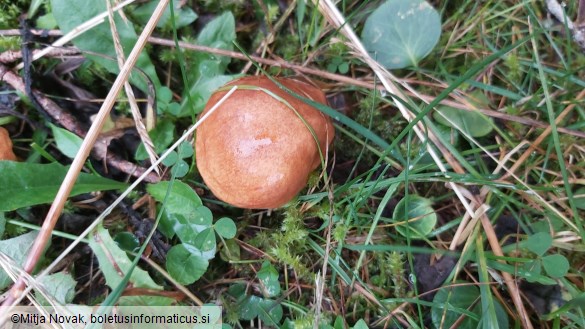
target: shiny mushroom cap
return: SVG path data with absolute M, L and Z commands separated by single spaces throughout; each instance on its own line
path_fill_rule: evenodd
M 230 82 L 225 87 L 239 85 L 238 89 L 199 127 L 196 133 L 196 159 L 198 168 L 205 182 L 216 197 L 232 205 L 242 208 L 258 209 L 277 208 L 287 203 L 306 185 L 309 174 L 321 164 L 321 154 L 324 159 L 328 148 L 334 136 L 334 128 L 329 117 L 281 89 L 267 77 L 245 77 Z M 302 81 L 286 78 L 277 78 L 280 84 L 300 95 L 326 105 L 325 94 L 319 89 Z M 225 95 L 227 88 L 221 88 L 211 96 L 202 115 Z

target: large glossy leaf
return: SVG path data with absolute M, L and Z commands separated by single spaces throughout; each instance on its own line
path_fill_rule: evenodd
M 28 206 L 52 202 L 62 181 L 68 169 L 69 168 L 56 163 L 50 164 L 42 164 L 24 163 L 8 161 L 0 161 L 0 211 L 9 211 Z M 81 173 L 71 193 L 71 196 L 96 191 L 122 189 L 127 185 L 95 175 L 85 173 Z
M 88 53 L 83 55 L 104 67 L 110 72 L 116 74 L 119 72 L 113 40 L 108 20 L 107 18 L 104 22 L 74 39 L 73 44 L 78 48 L 85 51 L 104 55 L 102 56 L 92 55 Z M 76 27 L 97 15 L 107 10 L 105 1 L 67 0 L 51 0 L 51 6 L 53 15 L 61 30 L 66 34 Z M 114 14 L 117 31 L 126 56 L 129 54 L 137 40 L 137 35 L 132 24 L 122 19 L 119 13 Z M 139 57 L 136 66 L 145 72 L 154 85 L 157 90 L 160 86 L 160 82 L 158 79 L 154 66 L 144 51 Z M 147 83 L 145 79 L 137 72 L 133 72 L 130 78 L 131 82 L 145 92 L 148 92 Z
M 428 2 L 420 0 L 388 0 L 374 11 L 367 19 L 361 37 L 365 47 L 378 62 L 389 69 L 397 69 L 417 65 L 420 60 L 430 53 L 438 41 L 441 33 L 441 24 L 439 14 Z

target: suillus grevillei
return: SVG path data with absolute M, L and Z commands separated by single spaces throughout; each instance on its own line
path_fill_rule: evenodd
M 310 173 L 320 165 L 334 137 L 334 128 L 329 117 L 318 110 L 286 92 L 266 76 L 252 76 L 233 80 L 212 94 L 202 114 L 204 115 L 234 86 L 238 86 L 237 90 L 228 98 L 201 124 L 196 132 L 196 160 L 199 171 L 206 184 L 217 198 L 236 207 L 252 209 L 265 209 L 281 207 L 295 197 L 306 184 Z M 326 95 L 319 89 L 307 83 L 289 78 L 276 78 L 280 84 L 297 94 L 326 105 Z

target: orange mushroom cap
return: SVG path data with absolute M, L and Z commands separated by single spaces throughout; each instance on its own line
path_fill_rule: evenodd
M 216 197 L 237 207 L 254 209 L 277 208 L 287 203 L 306 185 L 309 174 L 321 163 L 321 154 L 325 157 L 328 147 L 334 136 L 334 128 L 329 117 L 281 89 L 267 77 L 245 77 L 229 82 L 226 86 L 238 85 L 243 89 L 238 89 L 201 124 L 196 133 L 196 159 L 198 168 L 205 182 Z M 277 78 L 280 84 L 300 95 L 326 105 L 325 95 L 320 89 L 303 82 L 287 78 Z M 223 88 L 213 94 L 209 100 L 202 114 L 203 115 L 228 92 Z

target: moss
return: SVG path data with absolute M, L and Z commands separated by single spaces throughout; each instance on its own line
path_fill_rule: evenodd
M 27 4 L 30 1 L 20 0 L 15 1 L 4 1 L 0 2 L 0 29 L 12 29 L 19 26 L 19 18 L 22 13 L 28 11 Z
M 15 50 L 20 48 L 20 38 L 18 37 L 0 37 L 0 52 L 3 52 L 9 50 Z

